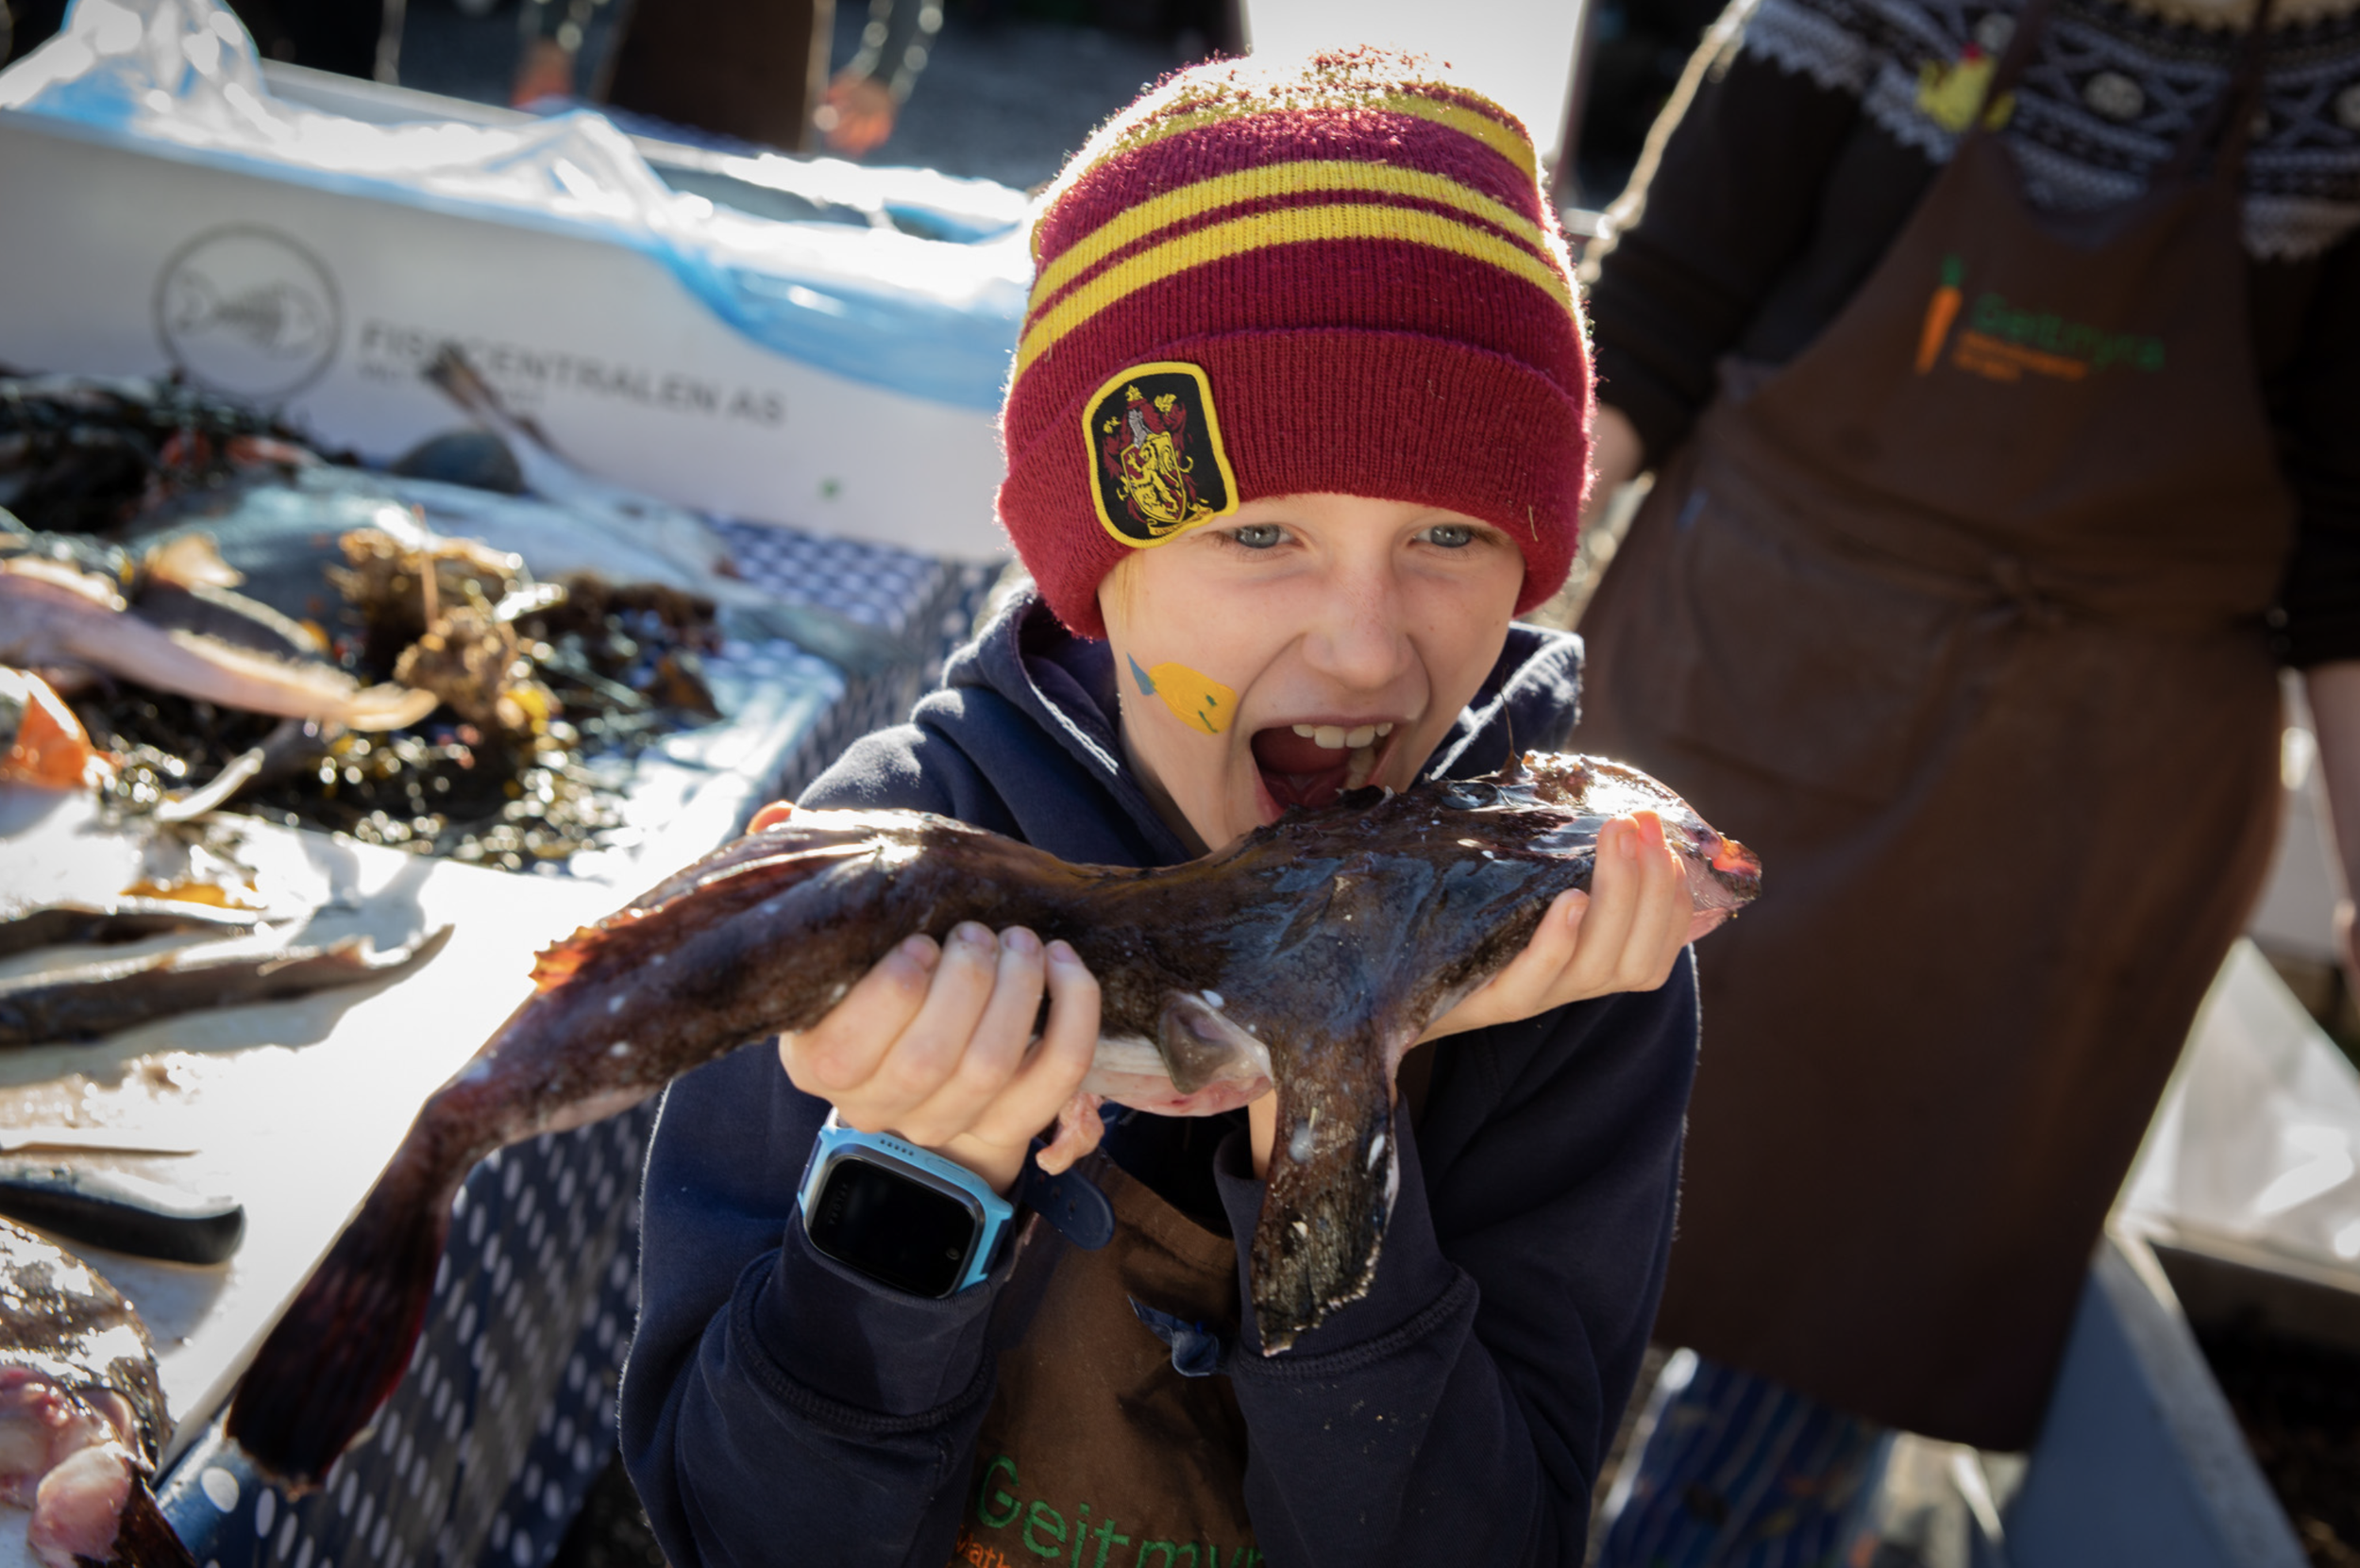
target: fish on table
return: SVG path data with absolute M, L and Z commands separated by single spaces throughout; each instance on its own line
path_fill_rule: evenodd
M 0 1050 L 51 1043 L 86 1043 L 140 1024 L 194 1011 L 292 999 L 312 992 L 403 976 L 431 959 L 447 943 L 453 928 L 445 926 L 415 941 L 379 953 L 366 937 L 352 937 L 326 946 L 220 953 L 202 947 L 41 972 L 0 983 Z
M 290 659 L 202 632 L 168 626 L 134 609 L 112 580 L 65 562 L 22 553 L 0 556 L 0 664 L 62 679 L 103 675 L 237 709 L 338 724 L 359 731 L 392 730 L 416 723 L 437 705 L 434 696 L 390 683 L 365 687 L 326 661 Z
M 211 536 L 225 560 L 244 578 L 242 591 L 297 619 L 322 618 L 341 602 L 328 571 L 346 565 L 338 541 L 354 529 L 378 529 L 416 548 L 437 538 L 471 540 L 519 559 L 534 578 L 548 583 L 587 576 L 615 586 L 657 585 L 710 600 L 733 635 L 784 638 L 851 671 L 874 671 L 913 657 L 903 639 L 818 607 L 796 604 L 729 573 L 728 547 L 704 520 L 670 508 L 656 518 L 485 490 L 432 480 L 315 464 L 276 478 L 206 493 L 188 506 L 154 515 L 133 531 L 139 540 L 160 540 L 198 531 Z
M 162 1515 L 151 1489 L 159 1456 L 171 1431 L 149 1334 L 130 1304 L 87 1263 L 11 1222 L 0 1219 L 0 1500 L 31 1510 L 27 1542 L 43 1568 L 194 1568 L 194 1560 Z
M 905 639 L 813 604 L 798 604 L 727 572 L 731 555 L 716 530 L 692 514 L 671 512 L 658 528 L 637 517 L 429 480 L 313 464 L 277 479 L 210 492 L 197 507 L 150 518 L 136 538 L 171 538 L 193 531 L 210 534 L 227 561 L 245 577 L 244 593 L 295 618 L 316 618 L 341 601 L 327 571 L 346 564 L 336 541 L 356 529 L 378 529 L 414 547 L 435 538 L 466 538 L 517 558 L 545 584 L 589 575 L 610 585 L 656 585 L 714 602 L 724 630 L 741 637 L 782 637 L 856 674 L 906 663 L 914 654 Z
M 0 895 L 0 958 L 48 946 L 121 943 L 160 935 L 195 933 L 225 937 L 249 934 L 261 918 L 256 912 L 206 905 L 179 900 L 124 897 L 98 902 L 66 902 L 30 905 Z
M 1589 885 L 1599 830 L 1615 816 L 1654 809 L 1687 870 L 1694 937 L 1713 929 L 1759 892 L 1760 863 L 1644 773 L 1595 758 L 1534 754 L 1485 780 L 1427 782 L 1400 794 L 1364 788 L 1318 812 L 1294 812 L 1195 862 L 1147 871 L 1070 865 L 1032 847 L 946 818 L 906 811 L 801 811 L 706 858 L 539 957 L 535 993 L 424 1107 L 365 1203 L 262 1348 L 237 1394 L 228 1429 L 260 1465 L 297 1487 L 316 1483 L 402 1376 L 442 1258 L 453 1196 L 473 1165 L 500 1146 L 612 1115 L 745 1042 L 814 1025 L 879 958 L 915 931 L 940 937 L 964 919 L 1026 927 L 1073 945 L 1102 986 L 1101 1042 L 1084 1090 L 1162 1114 L 1207 1114 L 1245 1104 L 1275 1086 L 1279 1132 L 1252 1252 L 1253 1303 L 1265 1350 L 1273 1354 L 1369 1287 L 1399 1176 L 1391 1111 L 1394 1069 L 1426 1026 L 1519 953 L 1557 894 Z

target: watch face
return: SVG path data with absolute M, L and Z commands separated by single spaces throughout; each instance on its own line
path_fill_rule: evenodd
M 820 1251 L 860 1272 L 910 1293 L 930 1297 L 947 1296 L 957 1287 L 981 1224 L 974 1211 L 957 1199 L 899 1172 L 847 1153 L 831 1167 L 809 1221 L 809 1235 Z

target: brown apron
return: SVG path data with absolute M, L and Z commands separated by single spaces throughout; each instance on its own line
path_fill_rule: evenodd
M 1187 1333 L 1177 1353 L 1134 1311 L 1134 1301 L 1172 1322 L 1202 1325 L 1198 1352 L 1210 1352 L 1212 1336 L 1234 1345 L 1239 1320 L 1236 1243 L 1201 1227 L 1103 1157 L 1088 1172 L 1115 1209 L 1115 1239 L 1098 1251 L 1081 1251 L 1036 1224 L 994 1318 L 1001 1339 L 997 1390 L 978 1440 L 974 1477 L 951 1562 L 968 1568 L 1012 1568 L 1047 1560 L 1059 1568 L 1246 1568 L 1258 1561 L 1243 1494 L 1247 1429 L 1226 1375 L 1182 1375 L 1174 1359 L 1190 1360 Z
M 635 0 L 615 45 L 603 101 L 622 109 L 790 151 L 803 149 L 810 141 L 810 117 L 824 92 L 834 13 L 833 0 Z
M 1657 1335 L 1876 1420 L 1948 1439 L 2018 1449 L 2033 1437 L 2094 1240 L 2215 969 L 2259 888 L 2276 819 L 2277 685 L 2261 628 L 2292 541 L 2293 502 L 2279 475 L 2246 327 L 2237 175 L 2260 76 L 2258 15 L 2230 88 L 2140 201 L 2084 217 L 2033 212 L 1997 134 L 1968 135 L 1878 268 L 1816 342 L 1783 370 L 1729 365 L 1720 396 L 1666 469 L 1585 618 L 1589 687 L 1576 744 L 1654 770 L 1764 858 L 1762 901 L 1699 948 L 1705 1022 L 1677 1241 Z M 2023 72 L 2048 6 L 2032 0 L 1993 82 L 1994 105 Z

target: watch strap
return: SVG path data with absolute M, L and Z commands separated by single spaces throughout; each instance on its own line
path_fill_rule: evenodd
M 1110 1201 L 1077 1165 L 1054 1177 L 1042 1172 L 1033 1157 L 1028 1156 L 1015 1197 L 1041 1216 L 1077 1247 L 1094 1252 L 1112 1240 L 1117 1223 Z M 1037 1139 L 1032 1154 L 1037 1155 L 1043 1145 Z
M 980 1211 L 981 1226 L 964 1273 L 951 1292 L 956 1294 L 983 1282 L 1004 1254 L 1012 1230 L 1016 1204 L 995 1192 L 987 1182 L 963 1166 L 888 1133 L 869 1134 L 844 1125 L 832 1107 L 816 1138 L 799 1191 L 799 1205 L 808 1232 L 811 1223 L 810 1207 L 833 1155 L 851 1148 L 882 1156 L 902 1169 L 903 1179 L 923 1179 L 959 1192 Z

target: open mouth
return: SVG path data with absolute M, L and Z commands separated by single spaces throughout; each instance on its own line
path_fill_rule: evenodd
M 1259 731 L 1250 743 L 1265 793 L 1279 811 L 1292 805 L 1317 809 L 1332 802 L 1342 792 L 1366 785 L 1375 774 L 1393 742 L 1394 721 L 1354 726 L 1300 724 Z

